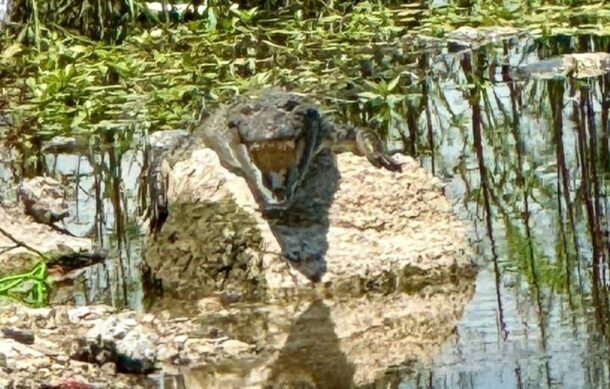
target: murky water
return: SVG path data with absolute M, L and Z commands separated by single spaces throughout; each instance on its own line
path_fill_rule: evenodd
M 454 334 L 444 333 L 446 340 L 426 356 L 405 350 L 401 366 L 389 368 L 385 378 L 377 379 L 376 387 L 433 388 L 610 387 L 607 266 L 610 261 L 607 184 L 610 161 L 608 137 L 610 101 L 610 75 L 587 78 L 527 79 L 513 80 L 509 67 L 569 52 L 610 51 L 608 39 L 593 36 L 559 37 L 544 39 L 521 38 L 458 53 L 423 50 L 405 55 L 407 63 L 415 57 L 422 72 L 412 89 L 423 96 L 418 105 L 406 104 L 396 109 L 403 118 L 416 118 L 389 136 L 410 141 L 407 151 L 421 159 L 423 165 L 445 180 L 447 194 L 461 217 L 476 228 L 473 238 L 481 268 L 473 298 L 468 302 Z M 68 221 L 67 228 L 80 235 L 88 234 L 114 252 L 112 261 L 92 268 L 65 293 L 55 296 L 56 301 L 72 300 L 80 304 L 101 302 L 141 309 L 145 288 L 140 280 L 138 178 L 143 165 L 142 153 L 130 150 L 120 154 L 96 153 L 88 158 L 64 154 L 47 156 L 47 165 L 75 186 L 72 218 Z M 281 310 L 282 315 L 248 310 L 206 324 L 241 340 L 261 343 L 281 340 L 270 335 L 272 326 L 301 348 L 286 348 L 286 362 L 273 371 L 296 368 L 292 359 L 307 356 L 321 383 L 337 372 L 335 385 L 328 382 L 322 387 L 344 387 L 355 375 L 345 348 L 336 347 L 336 336 L 342 336 L 341 309 L 317 302 L 309 303 Z M 315 350 L 311 344 L 301 343 L 319 323 L 322 314 L 324 326 L 316 332 L 328 347 Z M 240 372 L 257 367 L 256 362 L 229 368 Z M 315 359 L 337 364 L 333 369 L 311 362 Z M 0 169 L 1 180 L 9 180 L 8 169 Z

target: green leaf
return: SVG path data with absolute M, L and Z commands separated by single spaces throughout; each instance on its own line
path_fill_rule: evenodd
M 22 51 L 23 50 L 20 44 L 19 43 L 15 43 L 10 46 L 3 51 L 1 55 L 2 59 L 3 60 L 7 60 L 11 58 L 16 54 Z
M 379 95 L 372 92 L 360 92 L 362 93 L 358 93 L 358 95 L 359 97 L 367 100 L 371 100 L 383 97 Z
M 400 73 L 398 76 L 391 81 L 390 82 L 388 85 L 388 89 L 387 87 L 388 92 L 390 92 L 397 86 L 401 76 L 400 77 Z

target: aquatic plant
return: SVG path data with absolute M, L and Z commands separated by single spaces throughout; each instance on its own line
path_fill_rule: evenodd
M 0 278 L 0 297 L 10 298 L 37 307 L 48 305 L 48 295 L 47 268 L 45 262 L 42 261 L 37 264 L 29 271 Z
M 57 135 L 85 134 L 95 136 L 94 143 L 113 138 L 113 133 L 190 127 L 197 119 L 204 100 L 207 109 L 249 88 L 279 84 L 315 94 L 335 106 L 352 121 L 375 126 L 391 137 L 411 142 L 417 141 L 413 134 L 406 136 L 400 128 L 412 127 L 394 108 L 400 104 L 417 116 L 422 112 L 413 101 L 418 95 L 417 89 L 405 87 L 418 81 L 417 57 L 408 53 L 417 49 L 411 37 L 427 35 L 443 35 L 462 24 L 481 25 L 504 22 L 541 32 L 569 28 L 567 22 L 577 17 L 592 27 L 610 18 L 606 9 L 598 3 L 590 2 L 576 10 L 559 5 L 541 7 L 549 13 L 546 18 L 528 19 L 528 13 L 538 2 L 529 2 L 510 12 L 494 2 L 474 2 L 467 9 L 452 1 L 442 8 L 411 3 L 391 7 L 380 2 L 338 2 L 326 4 L 304 1 L 273 2 L 192 1 L 171 17 L 168 3 L 162 12 L 154 12 L 140 0 L 86 1 L 82 2 L 19 0 L 14 3 L 11 27 L 6 34 L 0 59 L 0 75 L 4 82 L 4 92 L 0 98 L 0 111 L 13 117 L 5 138 L 24 155 L 48 138 Z M 390 94 L 382 89 L 390 85 L 394 88 Z

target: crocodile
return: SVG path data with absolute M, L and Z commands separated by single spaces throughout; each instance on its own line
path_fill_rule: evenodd
M 201 122 L 193 131 L 194 138 L 216 152 L 222 165 L 232 172 L 245 178 L 252 192 L 259 202 L 263 211 L 284 210 L 290 207 L 295 193 L 307 175 L 313 160 L 321 151 L 330 149 L 334 153 L 349 152 L 366 157 L 372 165 L 392 171 L 402 171 L 401 165 L 388 155 L 380 138 L 374 131 L 344 124 L 336 124 L 324 117 L 319 107 L 304 95 L 271 88 L 252 97 L 242 96 L 227 106 L 217 110 Z

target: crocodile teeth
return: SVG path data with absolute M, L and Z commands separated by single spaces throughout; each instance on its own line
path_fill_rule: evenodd
M 256 142 L 252 143 L 247 146 L 251 159 L 257 167 L 259 169 L 263 172 L 267 172 L 287 170 L 298 163 L 299 157 L 295 151 L 295 140 L 270 140 L 272 141 Z
M 287 139 L 262 141 L 245 144 L 247 148 L 251 163 L 260 172 L 261 182 L 258 184 L 260 193 L 265 193 L 267 205 L 280 205 L 290 200 L 302 179 L 305 172 L 301 170 L 302 160 L 305 156 L 308 145 L 305 139 L 301 138 L 297 140 Z
M 247 147 L 251 150 L 258 150 L 275 151 L 279 150 L 283 151 L 294 150 L 296 144 L 295 140 L 266 140 L 268 141 L 254 142 L 250 143 Z
M 296 146 L 296 151 L 297 163 L 299 163 L 302 159 L 304 154 L 305 146 L 306 148 L 306 143 L 303 139 L 299 139 Z
M 271 172 L 269 173 L 270 177 L 271 185 L 273 191 L 275 191 L 284 187 L 285 187 L 287 176 L 287 171 L 284 169 L 278 172 Z

